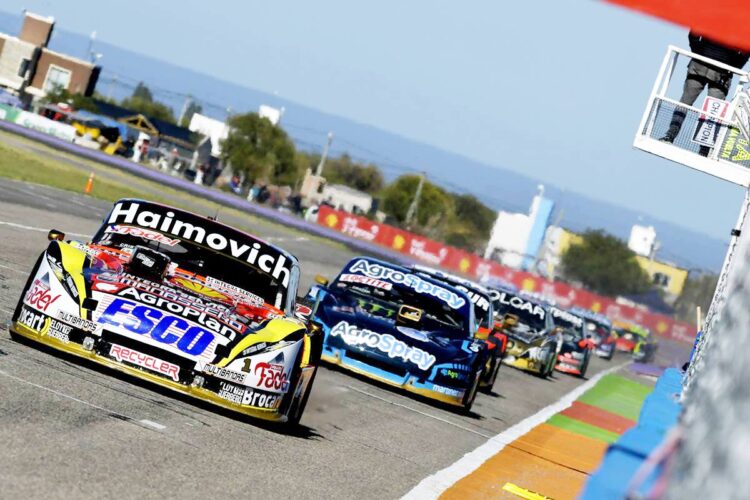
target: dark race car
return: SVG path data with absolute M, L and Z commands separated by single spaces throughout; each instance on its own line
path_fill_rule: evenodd
M 67 241 L 62 233 L 50 230 L 50 243 L 34 265 L 13 315 L 10 329 L 13 337 L 23 337 L 234 411 L 264 419 L 296 424 L 303 413 L 318 365 L 322 344 L 320 332 L 294 316 L 299 274 L 297 259 L 282 250 L 238 230 L 182 210 L 140 200 L 120 200 L 115 205 L 90 243 Z
M 590 361 L 591 351 L 594 347 L 594 343 L 585 334 L 585 322 L 583 318 L 556 306 L 550 306 L 550 312 L 556 327 L 560 329 L 562 336 L 562 343 L 555 369 L 562 372 L 584 377 Z
M 474 339 L 476 327 L 471 301 L 465 293 L 436 280 L 415 274 L 400 266 L 365 257 L 351 259 L 332 283 L 328 284 L 322 279 L 309 292 L 308 299 L 313 305 L 313 318 L 323 326 L 324 335 L 323 360 L 390 385 L 468 410 L 473 404 L 487 357 L 485 342 Z
M 485 341 L 488 349 L 488 357 L 482 374 L 481 385 L 482 389 L 488 392 L 492 390 L 505 354 L 507 343 L 507 337 L 500 329 L 495 327 L 494 311 L 488 290 L 479 284 L 448 273 L 421 265 L 415 265 L 410 268 L 415 273 L 440 280 L 466 293 L 472 301 L 474 312 L 478 327 L 475 338 Z
M 581 308 L 572 308 L 571 312 L 584 318 L 586 331 L 586 335 L 594 342 L 595 346 L 594 351 L 598 357 L 608 360 L 613 359 L 615 348 L 615 338 L 613 334 L 612 323 L 606 316 Z
M 496 317 L 508 339 L 506 354 L 502 363 L 540 375 L 545 378 L 552 374 L 562 343 L 562 336 L 555 330 L 553 321 L 546 304 L 506 290 L 490 290 Z

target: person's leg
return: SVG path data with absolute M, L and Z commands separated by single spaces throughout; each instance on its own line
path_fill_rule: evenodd
M 692 105 L 700 94 L 707 82 L 699 75 L 693 74 L 689 72 L 684 83 L 683 92 L 679 101 L 688 105 Z M 673 142 L 680 130 L 686 116 L 686 110 L 678 106 L 673 113 L 669 128 L 665 136 L 661 138 L 662 141 Z

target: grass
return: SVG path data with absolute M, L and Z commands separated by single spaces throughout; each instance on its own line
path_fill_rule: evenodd
M 239 210 L 218 204 L 111 167 L 56 150 L 37 142 L 5 132 L 0 132 L 0 177 L 39 184 L 77 193 L 83 193 L 90 173 L 94 172 L 96 176 L 93 188 L 90 196 L 110 202 L 129 197 L 145 199 L 200 213 L 229 213 L 246 221 L 237 228 L 256 234 L 259 226 L 297 236 L 301 236 L 337 248 L 347 248 L 343 244 L 297 230 Z M 39 153 L 28 149 L 39 150 Z
M 83 193 L 89 176 L 80 169 L 41 157 L 37 157 L 28 152 L 10 147 L 0 143 L 0 177 L 46 185 L 69 191 Z M 130 197 L 142 197 L 142 193 L 123 184 L 106 179 L 96 179 L 91 196 L 108 201 L 114 201 L 121 198 Z

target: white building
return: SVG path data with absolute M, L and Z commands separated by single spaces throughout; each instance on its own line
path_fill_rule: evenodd
M 628 246 L 633 252 L 644 257 L 651 257 L 651 256 L 656 244 L 656 229 L 652 226 L 648 226 L 634 225 L 631 230 Z
M 552 201 L 543 197 L 543 186 L 539 186 L 540 192 L 533 199 L 528 214 L 499 211 L 486 248 L 484 257 L 495 260 L 506 266 L 518 269 L 531 269 L 534 265 L 540 250 L 554 205 Z
M 331 204 L 337 209 L 352 213 L 368 213 L 372 206 L 372 197 L 366 193 L 344 185 L 335 184 L 331 185 L 326 184 L 323 189 L 320 195 L 320 201 L 325 201 Z

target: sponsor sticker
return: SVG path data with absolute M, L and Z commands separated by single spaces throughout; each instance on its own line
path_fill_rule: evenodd
M 339 281 L 347 282 L 352 283 L 364 284 L 372 287 L 387 290 L 391 290 L 393 285 L 391 283 L 366 276 L 354 274 L 343 274 L 339 276 Z
M 221 382 L 218 396 L 235 404 L 256 407 L 266 409 L 275 409 L 280 406 L 282 399 L 282 395 L 264 393 L 264 392 L 248 388 L 240 387 L 230 383 L 225 382 Z
M 126 201 L 115 204 L 108 219 L 108 224 L 136 225 L 140 228 L 158 231 L 162 234 L 169 234 L 183 241 L 188 241 L 205 246 L 239 260 L 243 260 L 278 280 L 283 288 L 289 289 L 291 274 L 291 263 L 285 254 L 266 244 L 249 236 L 187 213 L 176 212 L 159 206 L 141 202 Z
M 19 322 L 24 325 L 33 330 L 38 332 L 42 330 L 44 326 L 46 317 L 42 314 L 36 312 L 24 306 L 21 311 L 19 318 Z
M 436 357 L 421 349 L 410 346 L 389 334 L 381 334 L 365 329 L 360 329 L 355 325 L 351 325 L 345 321 L 341 321 L 334 326 L 330 331 L 331 337 L 339 337 L 347 344 L 353 346 L 366 346 L 380 351 L 388 355 L 389 358 L 397 358 L 401 359 L 405 362 L 415 364 L 422 370 L 427 370 L 435 363 Z
M 453 397 L 460 397 L 462 394 L 462 392 L 458 390 L 442 386 L 435 384 L 432 385 L 432 390 L 439 393 L 447 395 Z
M 65 343 L 69 343 L 69 335 L 72 331 L 72 327 L 54 319 L 52 319 L 46 333 L 47 336 L 52 337 Z
M 180 368 L 179 366 L 146 354 L 131 349 L 117 344 L 112 344 L 110 348 L 110 355 L 120 362 L 124 361 L 170 377 L 175 381 L 179 381 L 179 374 Z
M 98 333 L 98 325 L 94 322 L 69 313 L 64 311 L 59 311 L 57 317 L 61 321 L 68 324 L 77 329 L 85 331 L 91 333 Z
M 49 274 L 46 273 L 40 278 L 35 279 L 25 296 L 24 301 L 29 305 L 43 312 L 46 312 L 50 305 L 57 301 L 61 295 L 54 295 L 51 293 L 49 279 Z
M 288 389 L 288 385 L 287 376 L 284 372 L 284 365 L 280 364 L 273 364 L 265 362 L 260 362 L 255 365 L 253 372 L 258 378 L 258 386 L 261 388 L 269 389 L 277 391 Z
M 169 238 L 160 232 L 133 226 L 117 225 L 112 225 L 107 227 L 106 232 L 124 235 L 127 235 L 144 238 L 158 243 L 173 247 L 179 244 L 180 240 L 178 239 Z
M 362 259 L 359 259 L 347 268 L 352 273 L 358 273 L 369 277 L 387 281 L 391 283 L 398 284 L 411 288 L 418 293 L 430 295 L 446 303 L 453 309 L 459 309 L 466 304 L 466 300 L 453 292 L 445 288 L 427 281 L 414 274 L 404 272 Z
M 508 305 L 517 309 L 526 311 L 537 316 L 541 319 L 545 319 L 545 311 L 543 307 L 523 299 L 517 296 L 511 295 L 504 292 L 500 292 L 497 299 L 501 304 Z
M 197 326 L 191 326 L 185 319 L 165 313 L 160 310 L 119 298 L 115 298 L 109 305 L 99 318 L 99 323 L 119 327 L 139 335 L 147 335 L 159 342 L 176 347 L 180 351 L 191 356 L 199 356 L 204 353 L 216 337 L 209 331 Z
M 253 305 L 262 305 L 266 302 L 261 297 L 248 291 L 236 286 L 217 279 L 210 276 L 206 277 L 206 285 L 218 291 Z
M 219 367 L 215 365 L 211 364 L 206 364 L 203 368 L 202 372 L 231 382 L 243 384 L 245 380 L 245 373 L 235 371 L 227 368 Z

